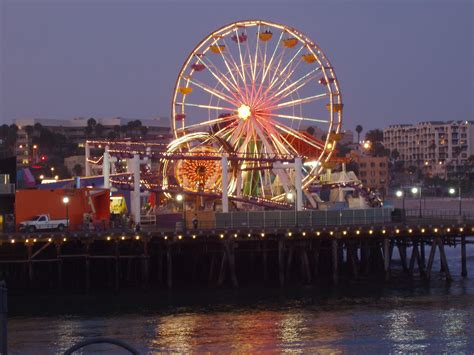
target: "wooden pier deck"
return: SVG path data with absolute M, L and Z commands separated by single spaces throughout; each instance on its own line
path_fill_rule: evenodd
M 55 288 L 82 289 L 87 292 L 105 288 L 116 290 L 132 287 L 149 288 L 168 288 L 192 286 L 203 287 L 238 287 L 243 284 L 262 283 L 284 286 L 291 284 L 309 284 L 320 282 L 336 285 L 346 280 L 356 280 L 368 278 L 382 281 L 389 280 L 394 274 L 430 280 L 435 272 L 433 266 L 439 259 L 440 273 L 448 283 L 458 270 L 454 271 L 444 249 L 460 245 L 461 275 L 467 276 L 466 244 L 474 244 L 474 223 L 416 223 L 392 223 L 380 225 L 308 227 L 216 229 L 199 229 L 182 232 L 151 229 L 138 232 L 120 231 L 21 234 L 17 233 L 0 235 L 0 273 L 11 289 L 20 288 Z

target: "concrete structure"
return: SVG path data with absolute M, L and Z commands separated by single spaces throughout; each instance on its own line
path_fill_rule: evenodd
M 444 122 L 436 121 L 420 122 L 414 125 L 394 125 L 390 126 L 384 130 L 384 146 L 391 151 L 397 150 L 399 154 L 399 160 L 404 162 L 405 167 L 414 166 L 420 168 L 429 175 L 446 175 L 447 170 L 459 171 L 466 165 L 469 156 L 474 155 L 474 121 L 450 121 Z
M 64 158 L 64 165 L 67 169 L 70 175 L 73 176 L 77 175 L 74 171 L 74 167 L 77 165 L 81 166 L 82 172 L 81 176 L 85 171 L 85 160 L 83 155 L 74 155 L 76 156 L 71 156 Z

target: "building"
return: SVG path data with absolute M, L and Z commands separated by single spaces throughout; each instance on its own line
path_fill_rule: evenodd
M 384 146 L 392 152 L 396 150 L 399 156 L 397 160 L 404 162 L 404 167 L 407 168 L 413 166 L 418 168 L 428 175 L 434 175 L 447 177 L 447 171 L 454 172 L 460 171 L 466 166 L 469 156 L 474 155 L 474 121 L 449 121 L 445 122 L 437 121 L 429 121 L 427 122 L 421 122 L 415 125 L 407 124 L 392 125 L 384 130 Z
M 389 181 L 389 158 L 386 156 L 377 157 L 368 155 L 358 151 L 351 151 L 349 154 L 349 158 L 358 166 L 358 176 L 363 185 L 371 189 L 377 189 L 384 195 L 388 189 Z
M 39 118 L 30 118 L 16 119 L 13 123 L 17 125 L 18 129 L 15 151 L 18 166 L 25 166 L 40 162 L 41 158 L 38 148 L 32 143 L 35 132 L 28 134 L 28 127 L 33 127 L 38 124 L 47 129 L 51 132 L 60 134 L 66 137 L 69 142 L 76 144 L 80 147 L 83 147 L 86 140 L 92 136 L 99 136 L 105 139 L 113 132 L 119 138 L 123 138 L 134 132 L 130 132 L 125 129 L 130 122 L 137 121 L 133 119 L 119 117 L 105 118 L 94 118 L 97 125 L 100 125 L 100 135 L 91 135 L 88 131 L 88 122 L 89 118 L 82 117 L 78 117 L 70 120 L 51 119 Z M 171 140 L 169 119 L 165 118 L 154 118 L 150 119 L 140 119 L 142 127 L 146 127 L 147 139 Z

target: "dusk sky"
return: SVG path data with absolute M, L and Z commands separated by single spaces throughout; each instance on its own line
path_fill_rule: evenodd
M 79 116 L 92 117 L 118 116 L 139 119 L 170 115 L 170 100 L 177 74 L 187 55 L 203 37 L 225 24 L 241 19 L 264 19 L 285 24 L 301 31 L 318 43 L 333 64 L 341 85 L 345 105 L 343 127 L 350 130 L 359 123 L 366 129 L 381 128 L 394 123 L 410 123 L 429 120 L 473 120 L 474 81 L 473 28 L 473 3 L 469 1 L 313 1 L 309 2 L 287 1 L 220 1 L 216 2 L 190 1 L 165 2 L 161 1 L 3 1 L 1 5 L 1 78 L 0 124 L 16 118 L 33 117 L 68 119 Z

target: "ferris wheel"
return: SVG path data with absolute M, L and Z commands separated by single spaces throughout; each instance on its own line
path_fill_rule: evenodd
M 250 196 L 282 201 L 286 192 L 294 189 L 294 170 L 277 161 L 280 157 L 303 156 L 306 162 L 303 168 L 303 188 L 312 182 L 330 158 L 340 134 L 343 106 L 339 84 L 332 66 L 320 48 L 301 32 L 286 26 L 262 20 L 237 21 L 223 27 L 204 38 L 192 51 L 186 59 L 177 79 L 172 100 L 172 127 L 175 138 L 169 149 L 173 152 L 180 151 L 196 152 L 205 156 L 206 152 L 227 153 L 257 159 L 240 161 L 238 166 L 233 165 L 228 184 L 230 194 Z M 197 190 L 206 186 L 215 190 L 218 186 L 204 180 L 206 166 L 217 174 L 219 170 L 203 158 L 203 164 L 174 164 L 173 173 L 180 181 L 186 181 L 184 189 Z M 165 166 L 163 179 L 166 185 L 170 169 Z M 319 139 L 309 133 L 320 132 Z M 192 175 L 196 180 L 193 184 Z

